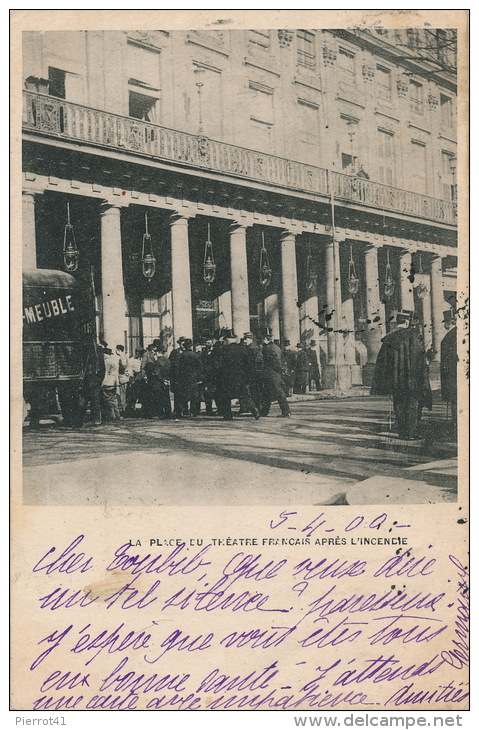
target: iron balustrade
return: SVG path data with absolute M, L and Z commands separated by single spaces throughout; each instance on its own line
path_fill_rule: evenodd
M 456 225 L 456 210 L 453 202 L 438 199 L 354 176 L 346 175 L 315 166 L 210 139 L 201 135 L 195 135 L 133 118 L 95 109 L 42 94 L 23 91 L 23 129 L 64 139 L 78 141 L 188 166 L 323 197 L 331 197 L 330 176 L 332 181 L 334 197 L 339 200 L 385 211 L 391 211 L 452 225 Z

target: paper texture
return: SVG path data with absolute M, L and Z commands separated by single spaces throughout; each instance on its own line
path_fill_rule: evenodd
M 73 710 L 262 710 L 324 712 L 462 711 L 468 709 L 468 291 L 467 168 L 468 60 L 466 11 L 118 11 L 12 10 L 12 357 L 12 518 L 11 709 L 18 713 L 41 709 L 53 715 Z M 229 236 L 231 224 L 265 231 L 274 280 L 280 264 L 269 234 L 274 221 L 303 246 L 297 286 L 307 274 L 308 240 L 331 237 L 331 222 L 320 211 L 336 203 L 336 232 L 347 277 L 349 252 L 364 283 L 367 251 L 384 235 L 379 272 L 380 286 L 387 273 L 385 251 L 415 253 L 416 284 L 424 277 L 433 349 L 444 307 L 458 313 L 458 446 L 448 427 L 451 416 L 439 394 L 439 365 L 431 354 L 436 387 L 433 411 L 422 414 L 430 441 L 412 444 L 390 435 L 392 414 L 385 397 L 374 400 L 363 382 L 360 397 L 333 383 L 329 400 L 312 388 L 311 399 L 291 398 L 291 418 L 276 421 L 277 404 L 266 419 L 225 422 L 201 416 L 195 424 L 162 421 L 126 423 L 116 431 L 104 427 L 65 430 L 51 422 L 35 430 L 24 426 L 21 365 L 21 254 L 28 263 L 31 220 L 36 231 L 38 268 L 60 269 L 66 207 L 68 197 L 76 239 L 98 253 L 105 234 L 105 190 L 109 212 L 121 208 L 123 246 L 133 230 L 138 251 L 128 264 L 139 268 L 145 209 L 155 242 L 157 216 L 175 213 L 188 220 L 191 250 L 199 251 L 191 276 L 201 269 L 206 230 L 198 223 L 210 216 L 218 271 L 224 254 L 216 239 Z M 387 50 L 388 31 L 457 29 L 457 117 L 447 127 L 451 89 L 448 46 L 442 51 L 442 66 L 416 61 L 425 51 L 413 44 L 400 60 Z M 310 193 L 279 177 L 292 124 L 283 111 L 294 102 L 298 109 L 296 163 L 354 183 L 347 203 L 314 192 L 321 180 L 310 173 Z M 134 292 L 126 263 L 122 274 L 104 255 L 94 261 L 104 293 Z M 193 124 L 156 158 L 141 145 L 159 144 L 155 124 L 171 130 L 182 114 Z M 227 144 L 259 153 L 259 168 L 224 168 Z M 365 200 L 375 181 L 384 188 L 410 191 L 420 208 L 408 208 L 408 198 Z M 268 306 L 280 299 L 281 328 L 288 326 L 284 289 L 277 288 L 257 316 L 276 330 Z M 433 274 L 438 256 L 443 290 L 458 291 L 454 305 L 437 304 Z M 216 159 L 191 163 L 188 139 L 195 137 Z M 120 75 L 112 48 L 129 31 L 129 54 Z M 142 116 L 137 151 L 128 146 L 126 120 Z M 160 70 L 144 70 L 142 53 L 158 54 L 154 33 L 160 33 Z M 360 318 L 358 300 L 343 292 L 342 317 Z M 316 157 L 313 118 L 327 109 L 336 116 L 318 118 L 322 157 Z M 349 362 L 349 378 L 369 357 L 364 344 Z M 330 339 L 314 322 L 307 338 L 320 338 L 319 361 Z M 98 52 L 103 65 L 83 73 L 81 58 Z M 183 328 L 187 323 L 179 296 L 168 303 Z M 69 105 L 47 106 L 56 82 Z M 220 76 L 236 63 L 243 70 L 220 88 Z M 251 102 L 248 130 L 233 117 Z M 230 327 L 239 320 L 232 263 L 233 303 L 233 320 L 219 325 Z M 328 63 L 343 85 L 327 87 Z M 200 168 L 202 184 L 193 200 L 191 182 Z M 300 337 L 311 314 L 302 300 Z M 108 302 L 99 302 L 97 320 L 106 322 Z M 193 67 L 204 69 L 201 82 L 186 77 Z M 383 96 L 375 106 L 367 97 L 380 85 Z M 247 200 L 221 194 L 244 187 Z M 73 218 L 82 195 L 86 201 L 81 220 Z M 151 310 L 141 325 L 154 327 L 156 313 Z M 378 276 L 361 300 L 368 307 Z M 179 225 L 165 230 L 180 245 Z M 138 341 L 128 329 L 128 355 Z M 397 111 L 411 102 L 421 114 Z M 271 138 L 275 153 L 260 158 Z M 243 82 L 245 102 L 234 100 Z M 399 267 L 392 272 L 398 288 L 402 274 Z M 33 218 L 24 209 L 35 198 Z M 49 80 L 49 97 L 38 86 Z M 350 325 L 337 322 L 342 334 Z

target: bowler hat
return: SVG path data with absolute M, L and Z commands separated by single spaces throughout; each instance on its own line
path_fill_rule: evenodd
M 243 338 L 249 338 L 254 339 L 254 336 L 252 332 L 246 332 L 243 334 Z
M 222 336 L 227 339 L 231 339 L 236 338 L 236 334 L 230 329 L 224 329 L 222 332 Z
M 311 345 L 309 346 L 315 347 L 317 343 L 316 342 L 315 340 L 311 340 L 309 344 Z
M 192 347 L 193 343 L 191 339 L 187 338 L 183 338 L 182 343 L 183 341 L 183 346 L 187 349 Z

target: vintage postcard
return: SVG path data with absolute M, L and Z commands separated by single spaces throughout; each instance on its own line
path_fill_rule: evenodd
M 468 408 L 468 11 L 12 10 L 11 15 L 12 67 L 12 396 L 13 430 L 12 520 L 11 709 L 24 725 L 34 712 L 63 725 L 73 711 L 287 711 L 302 725 L 309 717 L 338 715 L 344 724 L 387 724 L 405 714 L 419 725 L 459 724 L 469 707 Z

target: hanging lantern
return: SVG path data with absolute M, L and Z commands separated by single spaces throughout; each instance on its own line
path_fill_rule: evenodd
M 142 245 L 142 256 L 141 260 L 142 264 L 142 274 L 149 282 L 153 277 L 156 270 L 156 259 L 153 254 L 153 250 L 152 246 L 151 237 L 148 230 L 148 225 L 147 214 L 145 214 L 145 233 L 143 234 Z
M 76 245 L 74 230 L 70 220 L 70 209 L 68 201 L 67 204 L 67 222 L 64 229 L 63 252 L 63 257 L 65 270 L 70 273 L 75 272 L 78 268 L 80 255 Z
M 262 246 L 260 254 L 260 267 L 259 278 L 261 286 L 265 288 L 271 283 L 272 271 L 270 266 L 267 252 L 264 241 L 264 232 L 262 232 Z
M 203 264 L 203 277 L 204 281 L 208 284 L 214 282 L 216 275 L 216 265 L 214 261 L 213 251 L 213 247 L 212 243 L 210 239 L 210 224 L 208 221 L 208 235 L 207 240 L 205 244 L 204 259 Z
M 308 248 L 308 252 L 306 270 L 306 289 L 309 293 L 313 293 L 315 291 L 317 282 L 317 276 L 314 271 L 314 267 L 311 252 L 311 245 L 309 242 Z
M 384 284 L 384 297 L 390 298 L 394 294 L 395 286 L 395 282 L 392 276 L 392 272 L 390 262 L 389 254 L 389 250 L 387 250 L 387 255 L 386 274 Z
M 359 279 L 356 273 L 352 250 L 352 245 L 350 245 L 350 256 L 348 274 L 348 288 L 349 292 L 352 296 L 356 295 L 359 289 Z
M 416 289 L 416 293 L 418 297 L 418 298 L 423 299 L 425 296 L 427 292 L 427 288 L 423 282 L 422 279 L 417 286 Z M 420 253 L 419 255 L 419 268 L 418 275 L 422 275 L 424 273 L 422 267 L 422 257 Z

